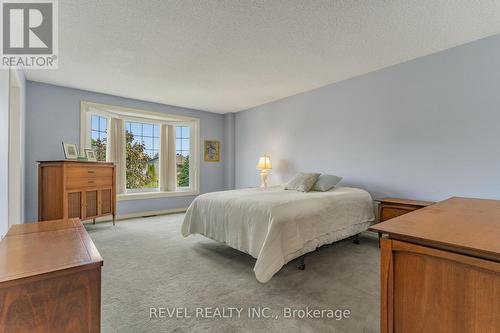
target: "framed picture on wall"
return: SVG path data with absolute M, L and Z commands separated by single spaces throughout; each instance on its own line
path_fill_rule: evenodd
M 64 143 L 63 141 L 63 149 L 65 157 L 65 159 L 70 159 L 70 160 L 74 159 L 78 159 L 78 150 L 76 144 L 68 143 Z
M 212 140 L 205 140 L 204 143 L 204 160 L 207 162 L 219 162 L 220 160 L 220 141 Z

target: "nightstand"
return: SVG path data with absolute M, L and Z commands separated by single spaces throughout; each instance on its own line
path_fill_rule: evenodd
M 379 216 L 379 223 L 405 214 L 428 206 L 434 204 L 434 202 L 426 201 L 415 200 L 395 198 L 384 198 L 379 201 L 379 210 L 378 208 Z M 379 231 L 379 240 L 382 233 Z

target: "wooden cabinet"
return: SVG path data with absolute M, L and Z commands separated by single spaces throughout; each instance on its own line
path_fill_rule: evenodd
M 379 200 L 378 211 L 379 223 L 411 212 L 428 206 L 435 203 L 434 202 L 426 201 L 415 200 L 395 198 L 386 198 Z M 379 241 L 382 233 L 378 232 Z M 379 245 L 380 248 L 380 242 Z
M 78 219 L 70 219 L 37 223 L 14 225 L 0 243 L 0 332 L 11 333 L 31 333 L 76 332 L 95 333 L 100 332 L 101 300 L 101 269 L 103 260 L 83 226 Z
M 462 198 L 452 198 L 423 209 L 418 210 L 375 225 L 370 229 L 384 234 L 381 244 L 381 333 L 444 332 L 500 332 L 500 253 L 500 201 Z
M 394 198 L 385 198 L 380 200 L 379 207 L 379 221 L 382 222 L 408 213 L 428 206 L 435 202 L 415 200 Z
M 115 175 L 115 168 L 114 163 L 78 161 L 44 161 L 39 163 L 39 221 L 73 218 L 78 218 L 83 220 L 95 218 L 106 215 L 112 215 L 115 224 L 116 200 Z

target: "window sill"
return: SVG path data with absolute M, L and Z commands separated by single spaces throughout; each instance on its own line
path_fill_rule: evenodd
M 194 191 L 189 190 L 185 191 L 180 191 L 158 192 L 143 192 L 133 193 L 117 194 L 117 201 L 135 200 L 148 199 L 171 197 L 192 196 L 199 195 L 199 191 Z

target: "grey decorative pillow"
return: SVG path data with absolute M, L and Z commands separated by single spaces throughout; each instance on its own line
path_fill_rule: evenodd
M 287 184 L 285 186 L 285 190 L 295 190 L 305 192 L 309 192 L 317 180 L 320 175 L 319 173 L 299 173 Z
M 324 192 L 329 190 L 337 185 L 343 178 L 335 175 L 331 175 L 323 174 L 321 175 L 320 175 L 312 188 L 313 191 L 320 191 Z

